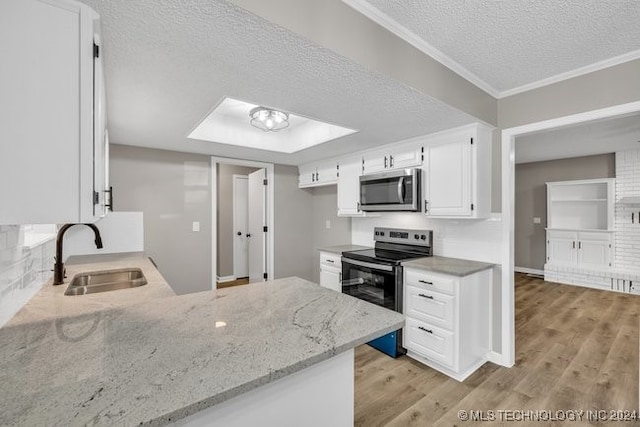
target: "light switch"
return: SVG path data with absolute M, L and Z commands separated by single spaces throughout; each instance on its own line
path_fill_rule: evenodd
M 326 225 L 325 223 L 326 229 L 330 229 L 331 227 L 331 222 L 330 220 L 326 220 Z
M 200 230 L 200 225 L 199 221 L 194 221 L 192 224 L 192 231 L 197 232 L 201 231 Z
M 536 224 L 540 224 L 541 222 L 541 218 L 539 217 L 534 217 L 533 219 L 533 223 Z

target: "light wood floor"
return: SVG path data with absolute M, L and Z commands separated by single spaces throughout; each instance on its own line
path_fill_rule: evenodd
M 217 284 L 217 288 L 219 289 L 232 287 L 236 286 L 245 285 L 249 283 L 249 278 L 242 278 L 233 281 L 223 282 L 218 282 Z
M 552 283 L 518 274 L 516 278 L 516 365 L 510 369 L 488 363 L 461 384 L 405 356 L 395 360 L 366 345 L 356 348 L 355 373 L 355 426 L 409 426 L 536 425 L 589 425 L 588 421 L 578 422 L 461 422 L 458 417 L 458 410 L 599 410 L 638 410 L 639 321 L 640 297 L 624 294 Z M 639 426 L 640 422 L 631 421 L 604 425 Z

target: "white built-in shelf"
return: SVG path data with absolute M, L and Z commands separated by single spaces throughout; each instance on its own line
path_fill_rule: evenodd
M 614 195 L 614 179 L 598 179 L 552 182 L 547 182 L 547 228 L 551 229 L 580 230 L 612 230 L 614 213 L 613 205 Z

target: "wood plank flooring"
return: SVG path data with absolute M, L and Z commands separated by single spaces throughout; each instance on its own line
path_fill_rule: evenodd
M 217 289 L 227 288 L 232 287 L 238 286 L 245 285 L 249 283 L 249 278 L 243 278 L 235 280 L 226 282 L 217 282 Z
M 511 369 L 488 363 L 461 384 L 405 356 L 395 360 L 366 345 L 356 348 L 355 373 L 355 426 L 421 426 L 526 425 L 544 426 L 551 425 L 611 425 L 640 426 L 639 421 L 605 422 L 588 421 L 585 413 L 582 421 L 571 422 L 507 421 L 462 422 L 458 417 L 458 410 L 523 410 L 585 410 L 638 410 L 639 394 L 638 389 L 640 296 L 631 295 L 558 284 L 517 274 L 515 281 L 516 323 L 516 364 Z

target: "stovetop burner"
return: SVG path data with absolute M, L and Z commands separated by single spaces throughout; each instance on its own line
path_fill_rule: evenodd
M 375 248 L 346 252 L 342 253 L 345 258 L 388 265 L 397 265 L 406 260 L 424 257 L 432 256 L 432 231 L 428 230 L 406 230 L 375 227 L 374 234 Z

